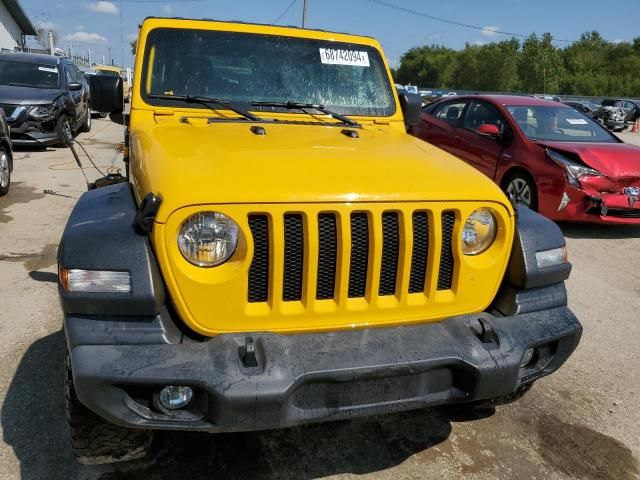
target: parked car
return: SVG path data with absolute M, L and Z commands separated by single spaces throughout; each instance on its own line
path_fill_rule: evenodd
M 80 131 L 87 132 L 91 130 L 90 97 L 89 87 L 85 78 L 69 59 L 46 55 L 23 53 L 0 53 L 0 105 L 6 113 L 14 145 L 47 146 L 53 145 L 65 146 L 64 128 L 68 125 L 74 133 Z
M 461 97 L 439 101 L 424 108 L 421 122 L 411 130 L 414 135 L 455 155 L 472 165 L 492 179 L 520 203 L 552 219 L 604 223 L 640 223 L 640 147 L 626 144 L 589 117 L 564 104 L 529 97 L 497 96 Z
M 626 114 L 625 119 L 624 119 L 626 123 L 633 123 L 638 118 L 640 118 L 640 100 L 622 99 L 604 99 L 601 103 L 602 106 L 607 107 L 620 108 L 624 110 Z
M 13 158 L 12 143 L 10 137 L 9 128 L 4 110 L 0 108 L 0 197 L 5 195 L 9 192 L 11 180 L 11 175 L 13 168 Z
M 406 134 L 405 127 L 420 120 L 420 95 L 395 94 L 380 44 L 372 38 L 321 31 L 226 22 L 149 18 L 141 24 L 133 99 L 125 139 L 130 148 L 130 179 L 84 193 L 73 209 L 58 249 L 59 287 L 67 346 L 66 409 L 74 452 L 85 463 L 125 460 L 144 455 L 153 430 L 227 432 L 261 430 L 446 404 L 489 407 L 518 399 L 534 382 L 558 369 L 577 347 L 582 328 L 568 307 L 564 282 L 570 272 L 563 235 L 555 223 L 521 206 L 515 208 L 495 184 L 459 160 Z M 99 85 L 109 78 L 94 76 L 94 103 L 100 111 L 122 112 L 122 98 Z
M 593 118 L 595 113 L 601 106 L 591 102 L 569 101 L 565 101 L 561 103 L 563 103 L 575 109 L 576 110 Z

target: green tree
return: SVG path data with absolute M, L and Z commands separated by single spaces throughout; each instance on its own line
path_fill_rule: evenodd
M 550 33 L 545 33 L 540 38 L 535 34 L 530 35 L 523 43 L 521 55 L 520 55 L 518 68 L 520 81 L 520 89 L 527 92 L 538 93 L 557 92 L 559 89 L 564 69 L 564 65 L 561 53 L 553 44 L 553 39 Z

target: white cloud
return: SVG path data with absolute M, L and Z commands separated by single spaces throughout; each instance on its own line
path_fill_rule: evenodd
M 171 6 L 171 5 L 168 4 L 164 6 L 162 10 L 165 15 L 169 16 L 173 14 L 173 10 Z
M 128 41 L 133 41 L 137 39 L 138 38 L 138 34 L 136 33 L 132 33 L 128 34 L 127 37 L 126 37 Z
M 75 42 L 85 43 L 102 44 L 107 44 L 108 40 L 104 37 L 96 33 L 92 33 L 81 31 L 63 37 L 63 40 Z
M 478 46 L 482 46 L 486 45 L 486 42 L 485 42 L 481 40 L 477 40 L 473 42 L 473 45 Z
M 87 7 L 90 11 L 98 13 L 113 14 L 118 14 L 119 10 L 113 2 L 107 1 L 99 1 L 88 4 Z
M 440 39 L 442 35 L 439 33 L 436 33 L 429 35 L 428 38 L 429 41 L 434 41 Z
M 624 43 L 627 41 L 624 39 L 614 39 L 612 43 L 617 44 Z
M 75 28 L 76 31 L 81 31 L 85 30 L 85 29 L 84 25 L 77 25 Z
M 488 25 L 484 26 L 481 32 L 482 35 L 488 37 L 492 37 L 496 35 L 496 31 L 499 30 L 499 26 L 495 26 Z

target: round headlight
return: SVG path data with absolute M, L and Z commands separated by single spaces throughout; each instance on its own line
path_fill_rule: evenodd
M 178 237 L 178 245 L 181 253 L 190 263 L 202 267 L 211 267 L 219 265 L 229 259 L 236 249 L 238 236 L 238 226 L 234 221 L 222 213 L 209 211 L 194 214 L 185 220 L 181 226 Z
M 497 223 L 492 210 L 488 208 L 481 208 L 474 211 L 466 220 L 462 233 L 462 250 L 465 255 L 477 255 L 487 250 L 495 240 L 497 232 Z

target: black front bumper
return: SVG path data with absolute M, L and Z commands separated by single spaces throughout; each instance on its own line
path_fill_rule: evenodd
M 582 330 L 580 323 L 566 306 L 508 317 L 493 316 L 486 313 L 452 318 L 439 322 L 413 326 L 294 335 L 256 333 L 218 336 L 205 342 L 178 343 L 182 337 L 163 320 L 163 315 L 143 321 L 103 321 L 86 317 L 66 315 L 65 326 L 77 395 L 84 405 L 113 423 L 138 428 L 199 430 L 212 432 L 261 430 L 453 403 L 461 403 L 506 396 L 560 367 L 578 345 Z M 187 409 L 168 414 L 154 407 L 154 397 L 164 385 L 189 385 L 195 390 L 195 397 Z M 520 367 L 526 349 L 539 348 L 528 368 Z M 244 353 L 247 342 L 255 346 L 255 367 Z
M 39 146 L 43 147 L 57 144 L 59 141 L 58 136 L 55 130 L 55 119 L 43 121 L 31 120 L 23 120 L 9 123 L 10 129 L 10 136 L 14 145 L 23 146 Z

